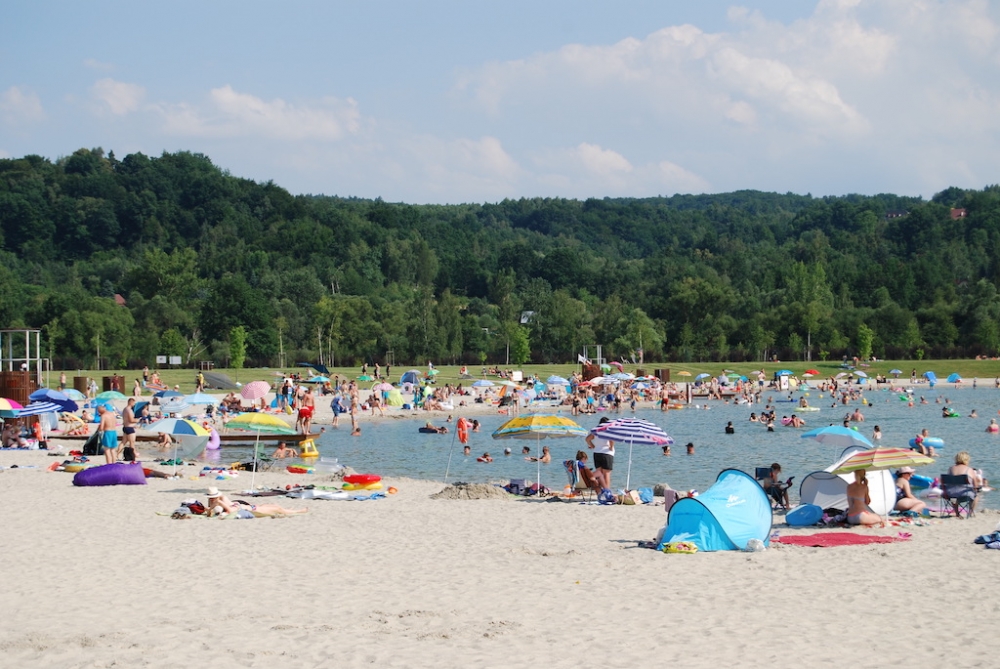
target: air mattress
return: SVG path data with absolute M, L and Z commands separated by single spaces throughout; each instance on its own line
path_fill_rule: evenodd
M 142 466 L 137 463 L 112 463 L 89 468 L 75 473 L 73 480 L 73 485 L 78 486 L 141 485 L 146 485 L 146 479 Z

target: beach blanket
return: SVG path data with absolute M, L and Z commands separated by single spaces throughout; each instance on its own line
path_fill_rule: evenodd
M 793 535 L 783 536 L 773 539 L 772 542 L 807 547 L 833 547 L 855 545 L 892 543 L 908 539 L 908 537 L 897 537 L 874 535 L 864 535 L 851 532 L 827 532 L 807 535 Z

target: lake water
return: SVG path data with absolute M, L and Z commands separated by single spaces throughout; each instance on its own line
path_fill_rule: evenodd
M 808 422 L 804 430 L 777 426 L 772 434 L 761 424 L 747 421 L 751 412 L 759 413 L 763 405 L 744 406 L 712 401 L 707 411 L 690 407 L 680 410 L 639 409 L 635 416 L 656 422 L 675 440 L 671 457 L 663 456 L 659 446 L 636 445 L 632 451 L 631 488 L 666 482 L 676 489 L 708 489 L 723 468 L 737 468 L 752 474 L 755 467 L 781 462 L 785 476 L 795 476 L 793 500 L 803 476 L 831 465 L 843 450 L 800 438 L 807 429 L 840 423 L 859 402 L 833 408 L 829 396 L 820 400 L 818 391 L 808 391 L 810 404 L 823 408 L 820 412 L 798 414 Z M 317 441 L 319 452 L 359 471 L 443 481 L 451 454 L 449 481 L 488 482 L 515 478 L 536 479 L 536 463 L 525 462 L 520 449 L 529 444 L 534 455 L 545 444 L 552 450 L 553 462 L 541 465 L 541 482 L 549 487 L 561 488 L 568 483 L 561 463 L 586 447 L 582 439 L 494 440 L 490 434 L 508 419 L 503 415 L 477 416 L 483 425 L 480 433 L 470 433 L 471 456 L 464 456 L 453 430 L 447 435 L 418 433 L 425 419 L 382 419 L 362 424 L 362 437 L 351 437 L 349 427 L 329 428 Z M 925 396 L 930 404 L 909 406 L 890 390 L 865 393 L 872 406 L 862 407 L 866 420 L 856 426 L 868 438 L 877 424 L 883 432 L 882 446 L 907 447 L 909 439 L 924 428 L 947 442 L 936 464 L 918 469 L 919 474 L 935 477 L 946 471 L 958 450 L 970 451 L 973 466 L 1000 480 L 1000 435 L 984 432 L 991 417 L 1000 420 L 1000 392 L 992 388 L 915 387 L 915 397 Z M 617 444 L 613 488 L 624 487 L 630 446 Z M 573 418 L 586 429 L 595 426 L 602 415 L 618 416 L 610 412 Z M 940 416 L 945 397 L 963 417 L 946 419 Z M 777 416 L 794 413 L 794 403 L 775 403 Z M 226 448 L 222 459 L 229 462 L 248 453 Z M 494 463 L 479 463 L 475 459 L 486 450 L 494 457 Z M 727 421 L 733 421 L 737 433 L 728 436 L 723 432 Z M 686 455 L 684 444 L 694 442 L 695 455 Z M 502 451 L 509 446 L 514 453 L 506 458 Z M 966 418 L 974 408 L 980 418 Z M 633 415 L 625 409 L 620 416 Z

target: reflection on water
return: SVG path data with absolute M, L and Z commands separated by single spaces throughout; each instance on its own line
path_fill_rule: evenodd
M 770 434 L 762 424 L 747 422 L 751 411 L 760 413 L 761 405 L 749 407 L 713 402 L 708 410 L 689 408 L 664 413 L 653 409 L 640 409 L 636 415 L 660 424 L 674 439 L 673 456 L 665 457 L 658 446 L 635 445 L 632 456 L 632 488 L 666 482 L 676 489 L 707 489 L 722 469 L 732 467 L 752 473 L 754 468 L 779 461 L 787 475 L 796 477 L 796 486 L 809 473 L 826 467 L 835 460 L 841 450 L 799 437 L 805 430 L 837 423 L 859 403 L 831 408 L 829 398 L 820 399 L 814 390 L 809 397 L 810 403 L 823 411 L 804 414 L 808 426 L 802 430 L 778 426 Z M 525 461 L 520 450 L 527 444 L 535 454 L 543 444 L 551 448 L 554 462 L 541 466 L 543 484 L 561 489 L 567 482 L 561 463 L 586 447 L 582 439 L 512 440 L 493 440 L 490 434 L 508 418 L 500 415 L 476 416 L 482 422 L 482 432 L 470 434 L 471 456 L 464 456 L 453 431 L 446 435 L 418 433 L 424 417 L 415 420 L 386 418 L 362 424 L 362 437 L 351 437 L 349 428 L 327 428 L 317 442 L 320 453 L 358 470 L 393 476 L 443 480 L 451 452 L 450 480 L 481 482 L 518 478 L 535 479 L 536 464 Z M 925 396 L 930 404 L 910 407 L 891 391 L 872 391 L 866 396 L 874 405 L 861 408 L 867 421 L 856 425 L 867 438 L 876 424 L 882 428 L 882 446 L 903 447 L 923 427 L 947 442 L 938 463 L 919 470 L 923 475 L 936 476 L 947 470 L 959 450 L 970 451 L 973 466 L 1000 478 L 1000 436 L 984 432 L 991 417 L 999 417 L 1000 392 L 991 388 L 931 390 L 925 386 L 916 389 L 916 397 Z M 615 488 L 624 486 L 629 447 L 619 443 L 612 482 Z M 251 448 L 226 448 L 220 460 L 226 463 L 252 456 Z M 941 405 L 934 402 L 947 397 L 963 418 L 941 419 Z M 601 415 L 576 417 L 577 422 L 588 428 L 596 425 Z M 794 413 L 794 404 L 777 402 L 777 416 Z M 723 431 L 727 421 L 733 421 L 737 432 L 728 436 Z M 486 451 L 495 459 L 488 464 L 475 461 Z M 694 442 L 695 455 L 685 455 L 684 444 Z M 504 457 L 504 447 L 511 447 L 513 455 Z M 974 408 L 980 418 L 966 418 Z

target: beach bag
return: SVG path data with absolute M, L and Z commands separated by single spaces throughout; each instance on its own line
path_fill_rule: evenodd
M 645 487 L 638 489 L 638 492 L 641 503 L 646 504 L 652 503 L 654 498 L 654 493 L 652 488 Z
M 598 495 L 598 502 L 601 504 L 615 504 L 615 497 L 610 489 L 605 488 L 600 491 Z
M 507 489 L 509 493 L 516 495 L 526 495 L 526 490 L 525 479 L 511 479 Z
M 134 447 L 129 446 L 125 446 L 123 450 L 123 460 L 127 462 L 134 462 L 136 458 L 135 451 Z

